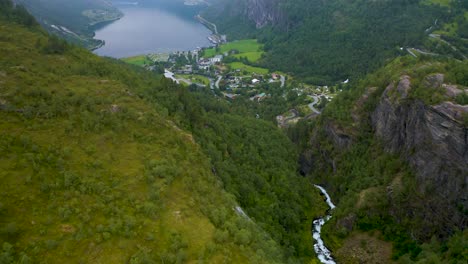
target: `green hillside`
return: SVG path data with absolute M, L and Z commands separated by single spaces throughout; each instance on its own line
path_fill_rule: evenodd
M 0 200 L 0 263 L 285 263 L 314 262 L 310 228 L 312 220 L 325 209 L 322 199 L 310 182 L 297 174 L 296 159 L 298 155 L 291 143 L 279 130 L 269 123 L 231 113 L 226 104 L 206 95 L 207 91 L 191 92 L 162 77 L 116 60 L 101 58 L 44 33 L 27 14 L 5 4 L 0 13 Z M 250 218 L 245 217 L 234 209 L 240 204 Z

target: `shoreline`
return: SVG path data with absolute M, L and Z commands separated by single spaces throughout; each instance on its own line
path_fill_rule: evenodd
M 91 39 L 99 42 L 100 43 L 95 46 L 87 49 L 93 52 L 98 49 L 103 47 L 105 45 L 105 41 L 103 40 L 97 39 L 95 38 L 97 30 L 110 24 L 114 22 L 119 20 L 125 16 L 124 13 L 119 10 L 120 14 L 118 17 L 112 19 L 106 20 L 101 21 L 89 24 L 88 27 L 88 31 L 89 29 L 92 33 L 92 35 Z

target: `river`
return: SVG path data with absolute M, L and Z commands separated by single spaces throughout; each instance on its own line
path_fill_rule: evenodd
M 329 207 L 327 211 L 327 215 L 325 217 L 319 218 L 313 221 L 313 237 L 315 241 L 314 249 L 321 263 L 328 264 L 336 264 L 333 258 L 329 249 L 325 245 L 321 237 L 321 229 L 324 224 L 332 217 L 331 214 L 332 210 L 336 207 L 332 202 L 330 197 L 326 190 L 322 187 L 318 185 L 313 185 L 319 189 L 326 199 L 326 202 Z
M 132 1 L 113 1 L 113 4 L 123 12 L 124 17 L 100 28 L 95 31 L 95 39 L 105 40 L 105 45 L 94 51 L 97 55 L 119 58 L 151 53 L 164 53 L 176 51 L 186 51 L 195 49 L 198 47 L 203 47 L 212 46 L 207 37 L 212 34 L 208 29 L 197 21 L 194 17 L 201 7 L 193 6 L 186 6 L 181 3 L 169 3 L 163 0 L 154 0 L 141 3 Z

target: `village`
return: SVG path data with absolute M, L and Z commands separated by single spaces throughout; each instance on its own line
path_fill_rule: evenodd
M 325 105 L 335 97 L 350 80 L 345 81 L 339 85 L 334 87 L 310 85 L 298 82 L 286 74 L 279 72 L 271 72 L 267 69 L 256 66 L 255 62 L 263 55 L 262 47 L 254 40 L 247 40 L 227 43 L 223 39 L 223 44 L 209 48 L 200 48 L 190 51 L 175 52 L 167 54 L 151 54 L 145 55 L 143 66 L 149 70 L 163 72 L 164 76 L 179 84 L 187 86 L 210 89 L 213 95 L 227 101 L 246 100 L 259 104 L 272 97 L 272 93 L 276 94 L 280 93 L 285 100 L 294 100 L 293 107 L 275 118 L 279 127 L 286 127 L 304 118 L 311 118 L 320 114 Z

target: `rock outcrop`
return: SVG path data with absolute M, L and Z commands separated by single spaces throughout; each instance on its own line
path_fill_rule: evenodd
M 216 3 L 210 8 L 215 17 L 236 17 L 242 20 L 247 20 L 255 25 L 256 28 L 262 28 L 268 25 L 277 25 L 285 21 L 285 16 L 284 12 L 280 7 L 280 0 L 225 0 Z
M 283 17 L 283 13 L 278 7 L 278 1 L 272 0 L 247 0 L 247 7 L 245 11 L 248 19 L 254 22 L 257 28 L 261 28 L 269 24 L 275 24 L 279 22 Z
M 382 96 L 375 110 L 371 115 L 371 122 L 376 136 L 383 140 L 386 151 L 400 154 L 414 169 L 420 192 L 425 193 L 429 191 L 441 201 L 438 210 L 449 210 L 455 213 L 452 220 L 456 226 L 466 225 L 462 212 L 457 215 L 457 207 L 468 208 L 468 129 L 463 120 L 463 116 L 468 114 L 468 105 L 462 106 L 449 102 L 445 102 L 435 105 L 428 105 L 417 99 L 408 99 L 408 94 L 411 88 L 411 79 L 407 76 L 403 76 L 396 87 L 392 84 L 388 86 Z M 426 78 L 424 85 L 426 89 L 438 89 L 449 86 L 443 84 L 443 75 L 434 75 Z M 457 89 L 452 87 L 451 92 Z

